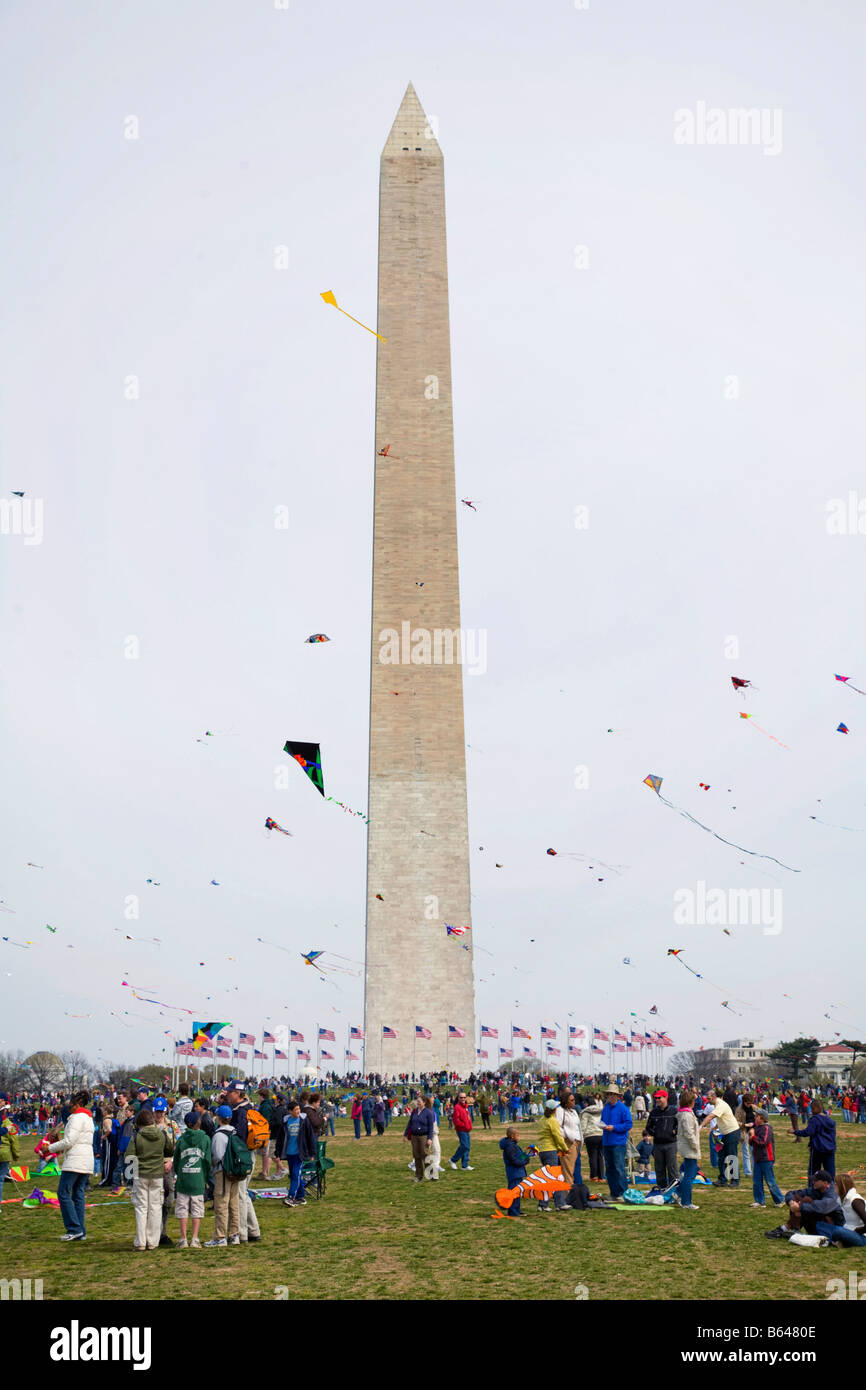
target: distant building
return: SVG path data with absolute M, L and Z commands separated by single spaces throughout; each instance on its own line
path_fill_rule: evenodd
M 816 1055 L 815 1068 L 816 1072 L 828 1077 L 833 1083 L 847 1083 L 854 1054 L 851 1048 L 839 1043 L 822 1044 Z
M 762 1041 L 753 1039 L 739 1039 L 724 1042 L 723 1047 L 731 1073 L 745 1075 L 759 1070 L 762 1075 L 766 1075 L 769 1063 L 766 1044 Z

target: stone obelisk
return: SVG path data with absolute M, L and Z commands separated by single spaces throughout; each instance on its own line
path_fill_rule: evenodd
M 394 1074 L 446 1066 L 467 1077 L 476 1065 L 472 932 L 449 935 L 445 926 L 470 927 L 470 888 L 447 270 L 443 156 L 411 83 L 382 153 L 380 171 L 378 322 L 377 366 L 365 998 L 366 1070 Z

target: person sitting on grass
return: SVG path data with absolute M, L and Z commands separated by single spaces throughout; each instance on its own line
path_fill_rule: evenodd
M 505 1167 L 506 1177 L 506 1187 L 513 1188 L 527 1176 L 526 1168 L 531 1156 L 521 1149 L 518 1142 L 519 1136 L 519 1128 L 513 1124 L 507 1128 L 505 1137 L 499 1141 Z M 508 1215 L 514 1217 L 526 1216 L 520 1206 L 520 1197 L 518 1197 L 509 1209 Z
M 177 1243 L 178 1248 L 201 1248 L 198 1233 L 204 1214 L 205 1194 L 211 1172 L 211 1140 L 201 1131 L 199 1114 L 194 1110 L 187 1110 L 185 1114 L 185 1131 L 178 1140 L 173 1159 L 173 1169 L 175 1176 L 175 1213 L 180 1223 L 180 1237 Z M 192 1219 L 191 1241 L 187 1242 L 187 1223 L 190 1215 Z
M 818 1222 L 827 1223 L 835 1228 L 844 1226 L 845 1221 L 840 1200 L 831 1175 L 825 1170 L 819 1170 L 812 1174 L 810 1188 L 785 1192 L 784 1200 L 789 1210 L 788 1218 L 784 1224 L 765 1233 L 768 1238 L 790 1239 L 791 1235 L 803 1231 L 808 1234 L 816 1234 L 815 1226 Z
M 854 1184 L 854 1179 L 848 1173 L 835 1176 L 834 1184 L 841 1203 L 844 1225 L 833 1224 L 822 1219 L 815 1223 L 815 1234 L 825 1237 L 840 1247 L 849 1246 L 866 1246 L 866 1202 L 859 1194 Z

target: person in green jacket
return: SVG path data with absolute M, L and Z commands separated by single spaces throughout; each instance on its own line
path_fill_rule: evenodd
M 186 1128 L 176 1144 L 172 1165 L 175 1175 L 175 1213 L 180 1223 L 180 1238 L 176 1243 L 178 1248 L 200 1248 L 201 1244 L 198 1235 L 201 1221 L 204 1216 L 205 1193 L 211 1172 L 211 1143 L 209 1137 L 200 1130 L 200 1115 L 195 1110 L 188 1112 L 185 1120 Z M 187 1242 L 187 1222 L 189 1217 L 193 1218 L 191 1240 Z
M 173 1136 L 155 1124 L 153 1112 L 145 1106 L 135 1116 L 133 1137 L 127 1150 L 126 1163 L 132 1167 L 133 1181 L 132 1201 L 135 1212 L 136 1234 L 133 1248 L 138 1251 L 158 1249 L 161 1232 L 161 1218 L 164 1189 L 163 1181 L 166 1170 L 170 1166 L 174 1148 Z
M 4 1181 L 9 1174 L 12 1164 L 18 1164 L 20 1160 L 20 1154 L 17 1136 L 17 1129 L 8 1118 L 11 1108 L 8 1101 L 8 1097 L 5 1093 L 0 1095 L 0 1200 L 2 1200 L 2 1193 Z

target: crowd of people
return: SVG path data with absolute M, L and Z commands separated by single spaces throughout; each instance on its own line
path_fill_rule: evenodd
M 737 1190 L 741 1175 L 752 1180 L 753 1210 L 787 1206 L 786 1220 L 767 1235 L 866 1244 L 866 1209 L 850 1175 L 835 1173 L 836 1129 L 832 1108 L 844 1122 L 862 1123 L 866 1107 L 864 1087 L 778 1088 L 680 1078 L 542 1077 L 472 1076 L 464 1087 L 452 1074 L 332 1079 L 320 1092 L 284 1077 L 273 1083 L 230 1082 L 224 1090 L 194 1096 L 187 1081 L 166 1092 L 147 1086 L 50 1096 L 0 1095 L 0 1187 L 20 1157 L 19 1135 L 35 1134 L 39 1171 L 53 1159 L 62 1165 L 57 1195 L 68 1243 L 86 1239 L 85 1197 L 93 1181 L 117 1195 L 129 1189 L 135 1216 L 134 1251 L 152 1251 L 163 1245 L 199 1248 L 207 1201 L 213 1204 L 214 1229 L 209 1248 L 261 1240 L 250 1183 L 258 1155 L 262 1179 L 286 1182 L 285 1206 L 293 1210 L 307 1205 L 304 1166 L 313 1162 L 340 1115 L 351 1119 L 354 1140 L 383 1135 L 395 1118 L 404 1119 L 403 1138 L 410 1145 L 413 1182 L 438 1181 L 443 1171 L 440 1124 L 452 1129 L 456 1146 L 448 1158 L 449 1168 L 471 1173 L 472 1131 L 477 1120 L 485 1131 L 497 1120 L 506 1130 L 499 1144 L 509 1189 L 525 1179 L 530 1164 L 557 1167 L 569 1187 L 538 1203 L 539 1214 L 572 1212 L 584 1205 L 588 1184 L 606 1184 L 611 1202 L 620 1201 L 634 1182 L 654 1183 L 653 1191 L 694 1212 L 694 1185 L 711 1181 L 701 1171 L 701 1135 L 706 1133 L 717 1187 Z M 790 1126 L 790 1141 L 809 1145 L 807 1188 L 782 1193 L 776 1180 L 774 1119 Z M 172 1206 L 180 1227 L 173 1243 L 166 1228 Z M 536 1123 L 534 1142 L 525 1147 L 525 1124 Z M 523 1216 L 518 1198 L 508 1214 Z

